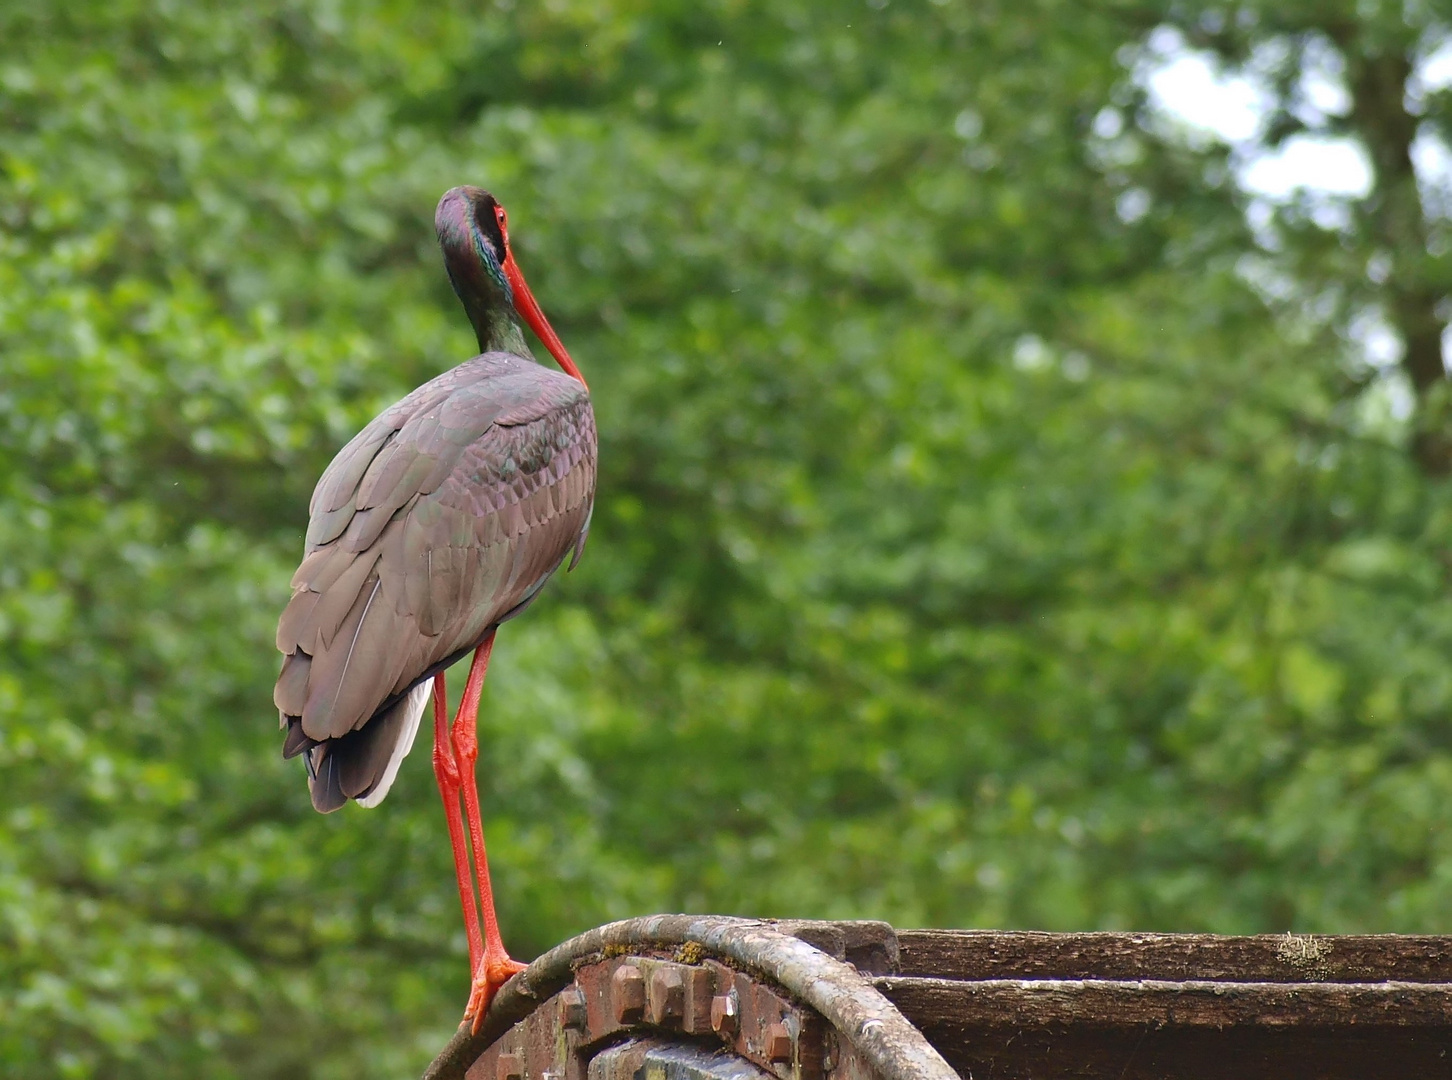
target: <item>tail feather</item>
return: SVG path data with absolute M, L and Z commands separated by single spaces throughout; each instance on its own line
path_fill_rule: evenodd
M 308 757 L 314 768 L 310 769 L 309 788 L 314 808 L 321 813 L 330 813 L 342 807 L 348 800 L 341 787 L 339 760 L 332 747 L 325 743 L 313 748 Z
M 361 728 L 339 738 L 324 740 L 307 748 L 310 768 L 309 786 L 314 809 L 328 814 L 353 798 L 366 807 L 376 806 L 386 795 L 396 777 L 401 762 L 411 748 L 431 692 L 432 680 L 426 680 L 413 688 L 392 707 L 372 719 Z M 290 727 L 287 745 L 292 745 L 294 731 L 301 732 L 301 721 Z
M 427 679 L 414 687 L 391 711 L 389 715 L 397 715 L 399 719 L 399 729 L 392 741 L 391 749 L 380 775 L 356 798 L 360 805 L 370 808 L 380 804 L 391 788 L 404 757 L 410 752 L 432 692 L 433 679 Z

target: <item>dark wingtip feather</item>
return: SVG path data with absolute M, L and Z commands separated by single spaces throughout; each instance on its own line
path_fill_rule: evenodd
M 305 751 L 311 750 L 314 746 L 318 745 L 318 741 L 309 737 L 303 732 L 301 716 L 285 716 L 284 718 L 288 726 L 288 730 L 282 751 L 282 756 L 284 760 L 290 759 Z

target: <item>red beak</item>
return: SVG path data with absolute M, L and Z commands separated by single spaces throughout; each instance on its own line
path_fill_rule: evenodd
M 582 375 L 549 323 L 534 297 L 516 263 L 506 241 L 506 253 L 503 269 L 512 289 L 515 309 L 531 328 L 566 373 L 579 381 L 588 388 Z

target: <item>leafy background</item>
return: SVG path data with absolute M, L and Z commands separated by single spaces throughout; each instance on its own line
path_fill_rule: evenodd
M 659 910 L 886 918 L 900 925 L 1246 931 L 1446 931 L 1452 914 L 1449 403 L 1440 345 L 1449 293 L 1448 195 L 1412 165 L 1452 137 L 1452 98 L 1421 66 L 1448 38 L 1446 7 L 1428 2 L 753 0 L 348 1 L 2 0 L 0 30 L 0 1062 L 10 1077 L 396 1077 L 416 1074 L 452 1029 L 466 994 L 465 948 L 428 754 L 415 753 L 382 811 L 313 815 L 297 764 L 278 760 L 271 634 L 300 545 L 310 485 L 337 447 L 381 406 L 473 351 L 432 244 L 431 208 L 448 185 L 481 182 L 509 205 L 521 265 L 591 381 L 601 425 L 601 491 L 587 558 L 501 639 L 486 695 L 483 788 L 503 925 L 517 957 L 610 918 Z M 1263 199 L 1244 188 L 1236 148 L 1157 109 L 1142 74 L 1166 39 L 1263 87 L 1262 151 L 1307 134 L 1352 139 L 1373 167 L 1366 191 Z M 1315 80 L 1341 96 L 1316 108 Z

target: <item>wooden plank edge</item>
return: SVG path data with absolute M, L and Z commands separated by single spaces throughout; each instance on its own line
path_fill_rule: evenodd
M 1452 983 L 1452 936 L 1370 935 L 1262 935 L 1246 936 L 1105 932 L 1074 933 L 925 930 L 898 930 L 899 974 L 945 979 L 1041 978 L 1201 980 L 1247 982 L 1376 982 L 1388 980 L 1423 983 Z
M 1452 1029 L 1452 986 L 1410 982 L 1340 983 L 1227 982 L 1206 980 L 1111 980 L 999 979 L 971 981 L 882 976 L 872 982 L 913 1023 L 925 1031 L 943 1023 L 955 1027 L 1109 1026 L 1214 1027 L 1245 1025 L 1264 1027 L 1322 1027 L 1356 1025 Z

